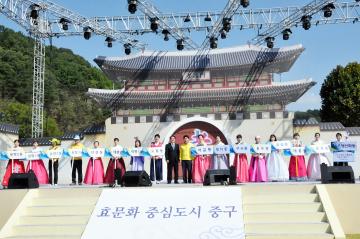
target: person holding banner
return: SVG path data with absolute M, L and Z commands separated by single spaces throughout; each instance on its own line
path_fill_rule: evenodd
M 266 159 L 266 163 L 268 174 L 268 180 L 271 181 L 282 181 L 289 180 L 289 171 L 288 171 L 286 163 L 281 155 L 279 148 L 278 150 L 275 143 L 277 140 L 276 136 L 273 134 L 270 135 L 269 144 L 271 145 L 272 149 L 271 148 L 271 153 L 267 155 Z
M 338 132 L 337 134 L 336 132 L 336 141 L 334 142 L 338 143 L 343 142 L 342 139 L 342 134 Z M 334 164 L 333 162 L 334 166 L 348 166 L 348 162 L 334 162 Z
M 159 184 L 163 179 L 162 170 L 163 172 L 162 161 L 162 157 L 160 156 L 153 156 L 151 157 L 150 168 L 150 177 L 151 181 L 155 181 L 156 178 L 156 183 Z M 162 143 L 160 141 L 160 135 L 158 134 L 157 133 L 154 137 L 154 142 L 151 143 L 150 147 L 162 147 Z
M 76 171 L 78 175 L 78 185 L 82 185 L 82 179 L 83 181 L 82 172 L 82 157 L 72 157 L 71 163 L 72 169 L 72 184 L 70 185 L 76 185 Z M 84 145 L 80 143 L 80 136 L 78 135 L 77 134 L 74 138 L 74 142 L 71 146 L 70 149 L 84 149 Z
M 192 161 L 193 159 L 191 155 L 191 148 L 194 146 L 190 143 L 189 138 L 189 136 L 188 135 L 184 135 L 183 138 L 184 142 L 180 147 L 180 159 L 182 166 L 183 179 L 183 183 L 191 183 L 192 181 Z
M 249 170 L 247 157 L 246 153 L 235 153 L 235 156 L 233 166 L 235 167 L 236 173 L 236 182 L 240 183 L 249 182 Z M 239 145 L 244 145 L 244 143 L 242 140 L 242 135 L 238 134 L 236 137 L 237 142 L 234 144 Z
M 31 153 L 35 154 L 39 157 L 36 159 L 30 159 L 27 165 L 26 172 L 28 172 L 31 170 L 33 171 L 36 176 L 39 183 L 40 184 L 47 184 L 49 183 L 49 179 L 47 171 L 44 164 L 43 160 L 41 160 L 39 156 L 40 156 L 41 150 L 38 146 L 38 142 L 34 140 L 33 145 L 33 149 L 32 147 Z
M 176 139 L 174 135 L 170 137 L 170 141 L 165 147 L 165 156 L 167 164 L 167 180 L 168 184 L 171 184 L 173 171 L 174 171 L 174 183 L 178 185 L 178 169 L 180 153 L 179 145 L 175 143 Z
M 213 156 L 212 169 L 229 169 L 229 162 L 226 154 L 216 154 L 216 152 Z M 214 147 L 222 145 L 224 145 L 224 144 L 221 140 L 220 136 L 216 136 L 216 141 L 214 145 Z
M 267 170 L 266 165 L 265 154 L 255 150 L 251 158 L 249 170 L 249 178 L 250 182 L 265 182 L 268 180 L 267 177 Z M 255 139 L 255 145 L 259 145 L 261 144 L 261 140 L 260 136 L 256 136 Z M 263 148 L 266 146 L 264 145 L 261 147 Z
M 320 165 L 323 163 L 330 165 L 328 158 L 326 157 L 324 153 L 315 152 L 315 151 L 310 155 L 307 167 L 307 173 L 308 179 L 313 180 L 320 180 L 321 178 L 321 174 Z M 315 133 L 315 140 L 310 144 L 313 146 L 320 145 L 324 145 L 324 143 L 321 139 L 320 141 L 320 133 Z
M 25 171 L 24 163 L 20 159 L 16 159 L 11 157 L 9 157 L 10 159 L 7 164 L 6 169 L 2 182 L 3 187 L 6 188 L 7 188 L 8 184 L 10 178 L 13 173 L 24 173 Z M 20 152 L 24 153 L 23 149 L 20 146 L 19 140 L 17 139 L 15 140 L 14 141 L 14 147 L 9 150 L 11 152 Z
M 100 149 L 99 146 L 99 141 L 95 141 L 93 144 L 93 149 L 89 150 L 88 151 L 88 152 L 90 156 L 87 167 L 84 179 L 84 183 L 87 184 L 96 185 L 103 184 L 104 182 L 104 170 L 103 166 L 102 157 L 100 157 L 100 155 L 104 155 L 104 149 Z
M 210 169 L 211 165 L 211 157 L 210 155 L 202 154 L 197 154 L 195 158 L 194 159 L 192 171 L 192 179 L 194 183 L 203 183 L 205 174 L 208 169 Z M 199 134 L 198 137 L 198 142 L 197 146 L 206 146 L 206 144 L 204 140 L 204 136 L 201 134 Z
M 134 171 L 143 171 L 144 169 L 144 156 L 131 156 L 131 162 L 130 160 L 131 170 Z M 141 148 L 141 141 L 138 139 L 136 139 L 135 142 L 135 148 Z
M 126 171 L 125 163 L 124 162 L 123 158 L 119 155 L 118 157 L 113 155 L 113 156 L 109 161 L 106 172 L 104 182 L 107 184 L 113 185 L 115 182 L 115 170 L 120 170 L 120 178 L 122 178 Z M 119 142 L 119 138 L 114 138 L 113 143 L 114 141 L 114 144 L 113 149 L 118 151 L 120 152 L 124 149 L 120 146 Z
M 304 154 L 295 154 L 297 155 L 291 154 L 289 166 L 289 174 L 290 180 L 300 181 L 304 181 L 307 180 L 307 174 L 306 169 L 305 158 Z M 299 133 L 295 133 L 293 136 L 293 140 L 291 141 L 292 145 L 292 147 L 299 148 L 303 147 L 303 143 L 301 142 Z
M 49 184 L 53 184 L 56 186 L 58 182 L 58 174 L 59 158 L 49 158 L 48 164 L 49 176 Z M 60 145 L 61 143 L 59 139 L 53 138 L 53 139 L 49 141 L 53 144 L 52 145 L 49 149 L 50 150 L 58 150 L 60 149 Z M 54 174 L 54 178 L 53 176 Z

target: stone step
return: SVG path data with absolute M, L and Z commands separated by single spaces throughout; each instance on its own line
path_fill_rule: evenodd
M 322 212 L 323 210 L 321 203 L 317 202 L 312 202 L 314 203 L 275 203 L 253 204 L 244 204 L 243 206 L 243 210 L 245 214 L 250 213 L 268 213 L 287 212 L 294 212 L 292 213 L 299 212 Z
M 314 234 L 323 233 L 329 233 L 330 231 L 330 225 L 327 223 L 322 222 L 318 223 L 246 223 L 245 226 L 245 232 L 246 234 L 251 233 L 262 233 L 266 232 L 268 234 L 300 234 L 305 232 L 306 233 Z
M 4 239 L 79 239 L 82 237 L 80 236 L 74 236 L 68 235 L 64 236 L 58 235 L 40 235 L 42 236 L 37 235 L 36 237 L 32 236 L 28 236 L 24 235 L 26 236 L 16 236 L 4 237 Z
M 309 212 L 287 213 L 276 212 L 272 213 L 265 213 L 259 212 L 261 213 L 248 213 L 244 214 L 244 223 L 266 223 L 270 222 L 277 223 L 283 222 L 284 223 L 302 223 L 306 222 L 308 223 L 325 222 L 327 221 L 326 214 L 323 212 Z
M 253 204 L 258 203 L 302 203 L 315 202 L 319 202 L 319 196 L 316 194 L 299 194 L 301 193 L 293 194 L 288 194 L 280 193 L 278 194 L 262 195 L 258 195 L 244 196 L 243 199 L 243 203 L 245 204 L 249 203 Z
M 65 222 L 68 224 L 83 224 L 87 223 L 90 217 L 90 215 L 62 215 L 63 216 L 59 215 L 55 216 L 21 216 L 18 222 L 18 224 L 30 225 L 43 224 L 60 224 Z
M 77 205 L 73 206 L 33 206 L 27 207 L 24 215 L 31 216 L 47 216 L 78 215 L 89 215 L 91 214 L 94 207 L 94 206 L 83 205 L 79 206 L 80 205 Z
M 48 236 L 53 235 L 66 237 L 70 236 L 73 237 L 77 236 L 80 237 L 83 232 L 86 225 L 87 224 L 83 224 L 77 225 L 79 224 L 72 225 L 68 224 L 65 224 L 61 225 L 28 225 L 30 226 L 22 225 L 14 226 L 12 229 L 12 236 L 34 236 L 32 237 L 37 238 L 40 236 Z
M 316 233 L 310 234 L 312 233 L 290 234 L 283 234 L 285 233 L 279 234 L 256 234 L 253 233 L 246 235 L 246 239 L 334 239 L 334 235 L 326 233 Z
M 98 199 L 98 197 L 86 197 L 68 198 L 64 198 L 60 200 L 58 199 L 60 198 L 50 197 L 46 197 L 42 198 L 34 198 L 31 204 L 31 206 L 55 206 L 74 205 L 72 206 L 79 205 L 95 205 Z
M 290 183 L 286 184 L 256 184 L 246 185 L 242 186 L 242 189 L 243 195 L 264 195 L 283 194 L 289 194 L 287 195 L 294 194 L 316 194 L 316 189 L 314 185 L 312 184 L 295 184 Z

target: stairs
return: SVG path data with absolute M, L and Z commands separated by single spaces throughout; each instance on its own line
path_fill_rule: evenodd
M 271 185 L 246 185 L 242 187 L 243 197 L 243 208 L 244 214 L 245 234 L 247 239 L 327 239 L 334 238 L 332 231 L 318 194 L 314 185 L 290 185 L 278 184 Z
M 32 197 L 15 217 L 14 223 L 10 227 L 5 238 L 22 239 L 36 238 L 43 239 L 60 239 L 64 238 L 71 239 L 80 239 L 83 232 L 89 219 L 102 190 L 97 188 L 79 188 L 73 189 L 69 188 L 65 189 L 40 189 L 35 192 Z

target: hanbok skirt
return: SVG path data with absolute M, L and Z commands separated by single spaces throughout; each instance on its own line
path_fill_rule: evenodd
M 249 168 L 246 154 L 235 154 L 234 162 L 234 166 L 236 171 L 236 182 L 240 182 L 238 183 L 245 182 L 249 182 Z
M 268 180 L 271 181 L 282 181 L 289 180 L 289 172 L 286 163 L 279 152 L 275 151 L 273 151 L 267 156 L 266 163 L 268 175 Z
M 114 169 L 115 164 L 115 160 L 113 158 L 109 160 L 108 166 L 106 172 L 104 183 L 109 184 L 113 184 L 115 181 L 115 176 L 114 172 L 115 168 Z M 124 161 L 121 157 L 120 159 L 117 159 L 116 164 L 116 169 L 120 169 L 121 171 L 121 178 L 124 175 L 126 170 Z
M 320 165 L 323 163 L 327 164 L 325 165 L 330 165 L 330 164 L 327 158 L 324 154 L 314 153 L 310 155 L 310 156 L 307 167 L 307 173 L 308 179 L 315 180 L 320 180 L 321 178 L 321 174 Z
M 135 157 L 131 157 L 131 163 L 130 161 L 131 166 L 131 170 L 134 171 L 143 171 L 144 169 L 144 157 L 142 156 L 133 156 Z
M 101 158 L 92 159 L 90 158 L 88 162 L 88 163 L 85 175 L 84 182 L 86 184 L 91 184 L 96 185 L 105 183 L 104 182 L 104 171 L 103 164 Z M 94 167 L 93 165 L 94 163 Z
M 289 172 L 290 180 L 306 180 L 307 178 L 306 166 L 305 161 L 305 157 L 302 155 L 298 156 L 291 156 L 289 166 Z
M 5 187 L 9 186 L 8 185 L 9 179 L 13 172 L 14 173 L 25 173 L 25 169 L 23 161 L 16 159 L 14 159 L 12 164 L 12 160 L 9 160 L 7 165 L 5 173 L 2 181 L 2 185 Z M 12 171 L 12 167 L 14 166 L 14 171 Z
M 267 180 L 267 174 L 266 161 L 264 156 L 260 155 L 261 156 L 252 156 L 249 169 L 249 176 L 250 182 L 266 182 Z
M 217 154 L 219 155 L 215 155 L 213 156 L 212 165 L 212 169 L 229 169 L 229 162 L 226 156 L 227 155 L 219 154 L 221 155 Z
M 34 173 L 36 176 L 39 183 L 40 184 L 48 184 L 49 182 L 48 172 L 47 171 L 44 164 L 43 160 L 38 159 L 40 160 L 35 160 L 29 161 L 26 168 L 26 172 L 29 172 L 30 168 L 30 164 L 31 165 L 31 169 Z
M 203 183 L 205 174 L 208 169 L 210 169 L 211 165 L 211 156 L 209 155 L 197 155 L 194 160 L 193 162 L 192 173 L 192 182 L 195 183 Z

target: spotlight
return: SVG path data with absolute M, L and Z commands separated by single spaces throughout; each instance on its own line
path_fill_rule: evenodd
M 328 4 L 322 8 L 322 9 L 324 13 L 324 17 L 326 18 L 330 18 L 332 15 L 332 10 L 336 8 L 335 7 L 333 3 L 330 3 Z
M 229 32 L 231 28 L 231 18 L 223 18 L 222 22 L 223 26 L 223 30 L 226 30 L 224 31 Z
M 304 17 L 303 15 L 301 19 L 302 25 L 302 26 L 305 30 L 309 30 L 311 27 L 311 21 L 312 17 L 310 16 L 304 15 Z
M 204 21 L 209 22 L 213 21 L 212 20 L 210 13 L 207 13 L 206 18 L 205 16 Z
M 284 29 L 282 32 L 283 36 L 283 40 L 289 40 L 289 38 L 292 33 L 291 29 L 287 28 L 288 29 Z
M 226 39 L 227 35 L 225 30 L 222 30 L 220 33 L 221 39 Z
M 212 49 L 216 49 L 217 47 L 217 43 L 218 39 L 215 37 L 211 37 L 210 40 L 210 48 Z
M 189 14 L 184 18 L 184 22 L 190 22 L 191 20 L 190 14 Z
M 240 5 L 241 3 L 241 7 L 242 6 L 245 8 L 249 6 L 250 5 L 250 1 L 248 0 L 241 0 Z
M 84 37 L 87 41 L 88 40 L 91 38 L 92 29 L 89 27 L 84 27 L 83 29 L 84 33 Z
M 124 44 L 125 51 L 124 49 L 124 51 L 126 55 L 130 55 L 131 53 L 131 44 L 128 43 Z
M 69 28 L 68 24 L 72 22 L 70 21 L 69 20 L 65 18 L 61 18 L 59 22 L 61 25 L 62 23 L 62 29 L 65 31 L 67 31 Z
M 110 37 L 106 37 L 105 41 L 107 42 L 107 47 L 109 48 L 113 47 L 112 46 L 113 39 Z
M 36 19 L 38 18 L 39 14 L 40 6 L 36 4 L 32 4 L 30 7 L 31 11 L 30 13 L 30 17 L 35 20 Z
M 182 39 L 178 39 L 177 42 L 177 50 L 181 51 L 182 50 L 184 49 L 184 40 Z
M 137 0 L 128 0 L 128 11 L 132 14 L 134 14 L 137 10 Z
M 166 29 L 164 29 L 163 28 L 162 33 L 164 36 L 164 41 L 168 41 L 169 40 L 169 36 L 170 32 Z
M 153 32 L 156 32 L 159 26 L 159 18 L 155 17 L 156 18 L 150 18 L 150 27 Z
M 274 39 L 275 41 L 274 37 L 269 37 L 271 36 L 265 38 L 265 40 L 266 44 L 267 42 L 267 47 L 271 49 L 272 48 L 274 47 Z

